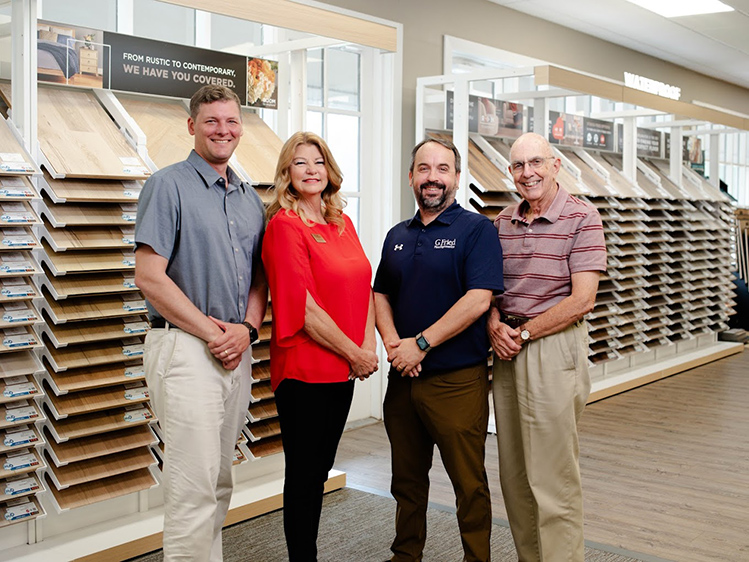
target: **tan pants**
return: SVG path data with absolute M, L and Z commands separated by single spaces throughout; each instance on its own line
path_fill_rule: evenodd
M 204 341 L 178 329 L 152 329 L 146 337 L 144 361 L 145 373 L 152 405 L 159 420 L 165 442 L 165 457 L 162 480 L 165 512 L 163 545 L 165 561 L 203 561 L 220 562 L 222 558 L 221 530 L 229 507 L 233 486 L 231 469 L 235 444 L 243 426 L 249 402 L 251 386 L 251 354 L 249 347 L 239 367 L 233 371 L 226 371 L 209 351 Z
M 561 332 L 528 343 L 512 361 L 503 361 L 495 357 L 493 371 L 493 390 L 499 450 L 500 480 L 512 533 L 520 562 L 584 562 L 582 489 L 579 467 L 578 423 L 590 391 L 587 352 L 587 326 L 583 323 L 578 323 Z

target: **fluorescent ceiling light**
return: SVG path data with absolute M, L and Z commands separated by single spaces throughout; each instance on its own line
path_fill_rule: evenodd
M 668 18 L 684 16 L 724 12 L 732 11 L 735 9 L 717 0 L 627 0 L 630 2 L 651 11 Z

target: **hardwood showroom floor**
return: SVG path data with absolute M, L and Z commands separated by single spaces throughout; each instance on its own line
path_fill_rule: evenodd
M 749 351 L 721 360 L 589 405 L 581 421 L 581 458 L 585 503 L 585 531 L 587 540 L 677 562 L 749 561 L 749 378 Z M 345 471 L 349 485 L 384 492 L 389 491 L 390 451 L 383 424 L 378 422 L 344 433 L 335 468 Z M 487 441 L 487 464 L 495 518 L 507 519 L 499 484 L 496 439 L 492 434 Z M 430 502 L 448 506 L 454 506 L 454 494 L 435 449 Z

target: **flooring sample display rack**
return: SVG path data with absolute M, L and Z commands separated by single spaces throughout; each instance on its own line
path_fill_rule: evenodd
M 684 166 L 682 186 L 678 186 L 668 178 L 669 162 L 655 159 L 641 159 L 638 164 L 636 185 L 623 175 L 621 155 L 559 146 L 554 152 L 563 162 L 557 181 L 570 193 L 593 204 L 602 215 L 608 254 L 608 271 L 601 279 L 594 310 L 586 317 L 589 325 L 589 358 L 594 385 L 636 364 L 642 364 L 655 359 L 656 354 L 675 354 L 677 345 L 686 350 L 715 340 L 717 332 L 725 330 L 734 305 L 732 263 L 734 226 L 733 211 L 728 198 Z M 470 205 L 477 211 L 493 219 L 503 208 L 520 200 L 508 171 L 511 140 L 470 134 L 468 165 L 470 188 Z M 452 132 L 428 131 L 432 137 L 452 138 Z
M 41 340 L 34 328 L 43 322 L 37 304 L 39 293 L 34 277 L 40 273 L 39 265 L 31 254 L 40 244 L 32 229 L 40 221 L 30 204 L 40 198 L 29 179 L 40 171 L 16 137 L 11 124 L 0 117 L 0 222 L 0 437 L 0 528 L 44 517 L 46 513 L 40 499 L 45 489 L 41 475 L 45 465 L 42 450 L 44 439 L 36 423 L 44 419 L 39 401 L 43 394 L 41 383 L 33 376 L 43 369 L 33 351 L 42 347 Z
M 40 87 L 38 91 L 39 138 L 43 175 L 36 179 L 41 196 L 35 203 L 39 212 L 35 225 L 37 243 L 34 252 L 39 275 L 40 320 L 35 333 L 40 341 L 40 366 L 35 381 L 38 386 L 40 419 L 35 428 L 44 442 L 38 459 L 44 466 L 39 483 L 52 492 L 48 497 L 58 512 L 148 489 L 156 485 L 156 459 L 151 447 L 159 441 L 149 426 L 157 421 L 149 406 L 142 368 L 143 336 L 147 330 L 144 304 L 134 285 L 133 229 L 141 180 L 150 175 L 147 167 L 119 131 L 91 92 L 73 89 Z M 9 88 L 2 84 L 0 90 L 10 106 Z M 75 449 L 76 456 L 63 453 Z

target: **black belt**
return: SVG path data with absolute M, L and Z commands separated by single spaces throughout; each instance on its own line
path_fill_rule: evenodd
M 515 329 L 531 320 L 531 318 L 512 315 L 501 313 L 501 321 L 506 324 Z
M 152 329 L 162 329 L 166 327 L 166 320 L 163 318 L 153 318 L 155 319 L 151 320 L 151 325 Z

